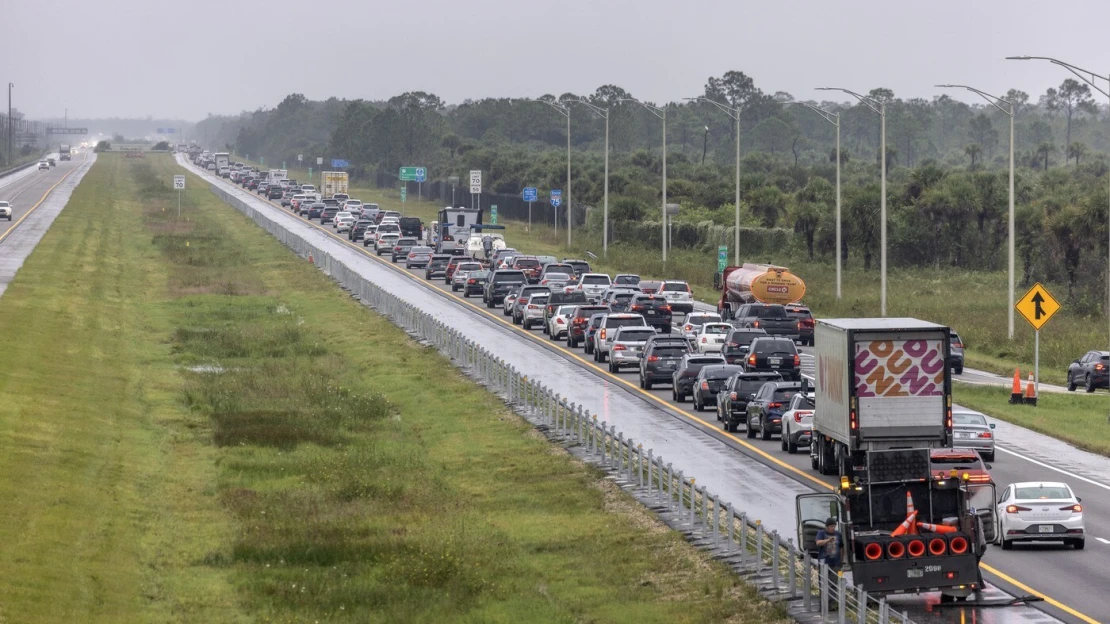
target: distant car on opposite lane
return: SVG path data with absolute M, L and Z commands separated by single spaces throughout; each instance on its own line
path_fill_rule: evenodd
M 1067 387 L 1068 391 L 1074 391 L 1078 385 L 1082 385 L 1087 393 L 1093 392 L 1098 388 L 1110 388 L 1110 352 L 1093 350 L 1088 352 L 1082 357 L 1072 362 L 1067 371 Z

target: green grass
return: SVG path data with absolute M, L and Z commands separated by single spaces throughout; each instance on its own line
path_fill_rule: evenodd
M 656 519 L 597 472 L 554 447 L 491 395 L 460 374 L 441 356 L 352 300 L 323 275 L 213 196 L 197 178 L 188 183 L 181 221 L 169 183 L 177 169 L 166 155 L 135 161 L 104 153 L 0 302 L 0 445 L 0 495 L 5 502 L 0 531 L 0 621 L 350 621 L 354 622 L 487 621 L 784 621 L 784 614 Z
M 1012 405 L 1008 402 L 1010 389 L 962 384 L 957 384 L 954 390 L 954 400 L 960 404 L 1014 424 L 1046 434 L 1092 452 L 1110 456 L 1110 403 L 1104 393 L 1100 393 L 1101 398 L 1085 397 L 1080 389 L 1078 394 L 1041 393 L 1036 406 Z
M 233 539 L 235 528 L 220 503 L 216 488 L 218 452 L 208 444 L 208 418 L 184 409 L 180 400 L 182 378 L 167 345 L 173 322 L 164 303 L 170 269 L 150 246 L 151 234 L 142 217 L 144 205 L 121 157 L 102 155 L 0 300 L 0 501 L 0 622 L 107 622 L 246 621 L 246 616 L 228 568 L 206 564 Z

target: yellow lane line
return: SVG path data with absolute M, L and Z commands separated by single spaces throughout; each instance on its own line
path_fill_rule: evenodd
M 37 203 L 25 212 L 19 219 L 0 235 L 0 242 L 3 242 L 8 235 L 16 228 L 42 204 L 52 191 L 69 177 L 77 168 L 75 167 L 68 172 L 56 183 L 47 190 Z M 85 159 L 88 159 L 86 153 Z
M 783 461 L 739 437 L 720 430 L 714 424 L 679 409 L 662 399 L 640 388 L 632 382 L 613 374 L 553 341 L 545 340 L 464 298 L 437 288 L 420 279 L 398 266 L 372 254 L 363 247 L 326 230 L 323 226 L 306 220 L 304 222 L 382 265 L 439 294 L 446 295 L 537 343 L 556 350 L 614 381 L 645 398 L 706 428 L 718 435 L 722 435 L 780 467 L 828 490 L 834 491 L 835 487 Z M 1041 598 L 1047 603 L 1089 624 L 1101 623 L 1054 599 L 981 562 L 983 569 L 1026 592 Z M 268 200 L 262 200 L 285 213 L 285 208 Z

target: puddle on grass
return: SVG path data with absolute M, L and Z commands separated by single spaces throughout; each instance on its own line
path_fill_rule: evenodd
M 205 365 L 200 365 L 185 367 L 188 371 L 196 373 L 217 374 L 222 374 L 228 370 L 219 365 L 207 364 Z

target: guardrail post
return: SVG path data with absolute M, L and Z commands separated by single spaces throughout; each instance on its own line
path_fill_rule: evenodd
M 764 527 L 760 520 L 756 520 L 756 536 L 755 540 L 756 560 L 756 571 L 757 573 L 762 571 L 763 562 L 762 558 L 764 538 Z
M 637 444 L 637 461 L 636 468 L 638 475 L 639 483 L 639 487 L 643 489 L 644 483 L 644 461 L 642 444 Z M 650 482 L 650 471 L 649 473 L 649 484 Z M 650 469 L 650 463 L 649 465 L 649 471 Z
M 823 561 L 819 565 L 819 603 L 821 618 L 821 622 L 826 622 L 829 615 L 829 609 L 831 601 L 829 577 L 830 568 Z
M 673 480 L 674 476 L 673 471 L 672 464 L 668 461 L 666 473 L 666 482 L 665 487 L 669 510 L 674 510 L 674 487 Z
M 730 502 L 727 506 L 725 516 L 725 531 L 724 535 L 725 541 L 725 553 L 731 553 L 732 549 L 732 544 L 734 520 L 734 516 L 732 503 Z
M 837 582 L 838 613 L 837 616 L 838 624 L 846 624 L 847 607 L 846 586 L 846 580 L 844 576 L 838 573 Z
M 748 526 L 746 512 L 741 512 L 739 519 L 740 521 L 740 551 L 742 560 L 748 555 Z
M 802 571 L 803 569 L 802 586 L 805 612 L 812 612 L 812 563 L 810 554 L 806 551 L 803 555 L 803 560 Z
M 889 607 L 884 596 L 879 599 L 878 610 L 878 624 L 889 624 Z
M 868 600 L 868 595 L 862 584 L 858 586 L 857 611 L 857 624 L 867 624 Z
M 719 544 L 719 524 L 720 506 L 718 497 L 714 494 L 712 497 L 712 517 L 709 527 L 713 542 L 715 546 Z
M 690 480 L 690 524 L 691 532 L 693 532 L 696 526 L 697 507 L 696 488 L 696 479 L 692 477 Z
M 617 469 L 618 475 L 626 477 L 624 459 L 624 450 L 625 442 L 623 432 L 616 433 L 615 425 L 612 425 L 612 435 L 615 435 L 617 441 L 616 445 L 617 453 Z M 629 458 L 629 463 L 631 462 L 631 458 Z
M 779 588 L 780 571 L 779 570 L 779 536 L 777 530 L 773 530 L 771 533 L 771 542 L 770 540 L 771 552 L 772 584 L 777 592 Z
M 788 550 L 787 554 L 788 558 L 788 583 L 790 596 L 792 599 L 797 597 L 796 568 L 798 563 L 793 537 L 787 539 Z

